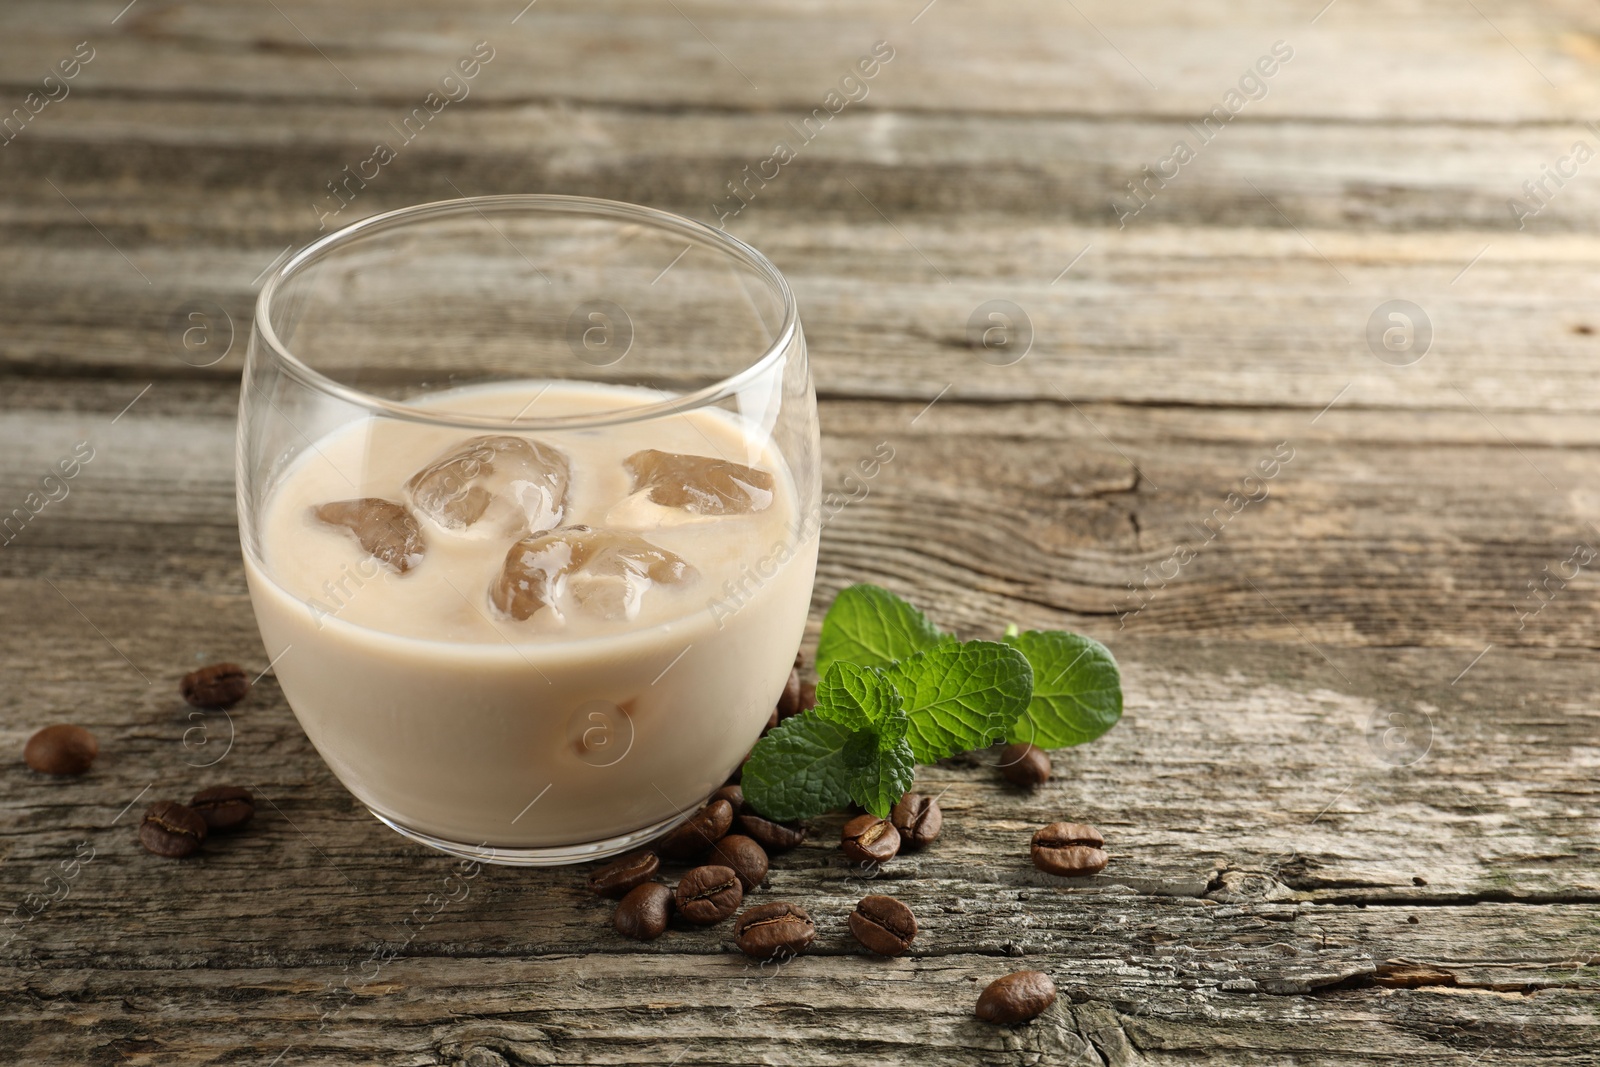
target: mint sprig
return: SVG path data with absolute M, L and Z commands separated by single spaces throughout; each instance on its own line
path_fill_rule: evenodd
M 1005 644 L 977 640 L 939 644 L 891 665 L 884 673 L 904 697 L 912 750 L 918 762 L 929 763 L 1003 739 L 1029 705 L 1034 673 L 1025 654 Z
M 851 766 L 845 761 L 844 750 L 853 735 L 851 730 L 810 712 L 785 720 L 759 740 L 744 767 L 741 782 L 747 799 L 758 796 L 760 803 L 752 803 L 756 810 L 771 819 L 786 821 L 805 818 L 845 805 L 850 799 Z
M 1057 631 L 1028 631 L 1005 636 L 1006 643 L 1022 652 L 1034 667 L 1033 689 L 1026 715 L 1020 717 L 1005 738 L 1009 741 L 1025 741 L 1042 748 L 1069 747 L 1095 740 L 1115 725 L 1122 715 L 1122 695 L 1119 669 L 1110 652 L 1101 643 L 1079 634 Z
M 757 812 L 782 821 L 807 818 L 853 801 L 881 818 L 913 783 L 916 766 L 1006 739 L 1052 748 L 1084 743 L 1100 736 L 1121 717 L 1122 701 L 1118 668 L 1108 649 L 1089 638 L 1061 631 L 1007 631 L 1003 642 L 963 641 L 942 632 L 917 609 L 881 587 L 862 584 L 840 591 L 824 620 L 816 659 L 820 680 L 815 708 L 780 724 L 757 743 L 743 771 L 744 796 Z
M 871 584 L 857 584 L 839 591 L 825 618 L 815 659 L 818 676 L 825 676 L 832 663 L 842 661 L 864 666 L 886 667 L 919 651 L 955 639 L 943 633 L 916 608 L 887 590 Z

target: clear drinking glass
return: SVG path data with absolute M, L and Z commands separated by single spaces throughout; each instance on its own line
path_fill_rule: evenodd
M 331 771 L 382 821 L 402 834 L 448 852 L 541 866 L 617 854 L 674 826 L 724 782 L 758 738 L 788 676 L 808 613 L 818 543 L 819 447 L 815 400 L 795 300 L 784 278 L 762 254 L 719 230 L 664 212 L 607 201 L 555 196 L 501 196 L 432 203 L 369 218 L 308 245 L 269 278 L 259 297 L 241 395 L 236 469 L 245 571 L 263 640 L 289 704 Z

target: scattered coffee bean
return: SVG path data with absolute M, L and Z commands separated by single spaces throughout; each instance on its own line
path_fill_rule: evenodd
M 899 832 L 889 820 L 880 819 L 870 814 L 863 814 L 845 823 L 842 835 L 842 848 L 847 857 L 860 863 L 881 863 L 893 858 L 899 851 L 901 840 Z
M 241 787 L 227 786 L 217 786 L 201 790 L 191 800 L 188 806 L 202 817 L 210 832 L 226 832 L 242 826 L 251 820 L 255 812 L 253 797 L 249 790 Z
M 56 724 L 44 728 L 35 733 L 25 745 L 24 758 L 27 765 L 36 772 L 53 775 L 80 775 L 88 771 L 98 752 L 98 744 L 93 734 L 78 725 Z
M 788 959 L 796 955 L 811 943 L 815 936 L 815 925 L 805 909 L 787 902 L 772 902 L 751 908 L 740 915 L 735 924 L 735 941 L 741 951 L 748 956 L 761 960 Z
M 616 899 L 623 898 L 655 876 L 660 867 L 660 859 L 656 853 L 646 849 L 627 854 L 601 868 L 590 875 L 588 882 L 590 890 L 601 896 Z
M 1011 783 L 1028 787 L 1038 786 L 1050 778 L 1051 764 L 1047 754 L 1032 744 L 1019 742 L 1005 746 L 1000 756 L 1001 774 Z
M 732 809 L 736 816 L 744 807 L 744 795 L 740 784 L 728 784 L 718 789 L 712 796 L 711 800 L 727 800 Z
M 647 882 L 636 886 L 623 896 L 614 913 L 613 924 L 618 933 L 630 938 L 643 941 L 656 939 L 666 930 L 673 907 L 673 893 L 666 885 L 654 882 Z
M 246 694 L 250 687 L 249 677 L 240 666 L 230 663 L 217 663 L 192 672 L 180 681 L 180 691 L 183 697 L 190 705 L 201 708 L 225 709 L 237 704 Z
M 769 718 L 763 728 L 763 735 L 777 727 L 782 720 L 776 707 L 771 711 Z
M 799 704 L 801 713 L 808 711 L 816 706 L 816 684 L 807 680 L 801 684 Z
M 737 820 L 744 833 L 757 841 L 769 854 L 787 851 L 796 847 L 805 839 L 807 831 L 803 823 L 777 823 L 751 812 L 739 815 Z
M 683 876 L 676 889 L 675 900 L 678 912 L 688 921 L 696 925 L 709 925 L 722 921 L 736 912 L 742 902 L 743 894 L 739 878 L 735 871 L 726 866 L 708 865 L 695 868 Z
M 994 1023 L 1017 1023 L 1031 1020 L 1047 1009 L 1056 999 L 1057 993 L 1055 985 L 1048 975 L 1038 971 L 1025 970 L 1011 973 L 995 980 L 986 987 L 977 1001 L 976 1014 L 982 1020 Z
M 903 848 L 912 849 L 922 848 L 933 842 L 939 835 L 942 828 L 942 813 L 936 799 L 915 793 L 906 793 L 891 811 L 891 820 L 901 836 Z
M 1109 859 L 1102 847 L 1104 843 L 1102 835 L 1092 827 L 1085 824 L 1057 822 L 1038 830 L 1032 837 L 1031 854 L 1034 865 L 1042 871 L 1061 876 L 1085 876 L 1097 873 L 1106 867 Z
M 797 669 L 792 669 L 788 677 L 784 688 L 778 699 L 776 710 L 777 717 L 781 720 L 786 719 L 800 713 L 801 689 L 801 680 Z
M 917 924 L 910 908 L 902 902 L 892 897 L 883 895 L 870 895 L 863 898 L 848 918 L 849 929 L 857 941 L 874 953 L 885 956 L 899 956 L 908 948 L 917 933 Z
M 758 887 L 766 876 L 769 864 L 767 854 L 757 842 L 748 836 L 733 834 L 724 837 L 713 847 L 707 858 L 709 864 L 726 866 L 737 873 L 744 893 L 749 893 Z
M 140 842 L 149 851 L 162 857 L 181 858 L 194 852 L 207 835 L 207 825 L 200 814 L 175 801 L 163 800 L 153 804 L 147 809 L 138 832 Z
M 656 849 L 666 859 L 687 860 L 699 857 L 726 834 L 732 825 L 733 806 L 725 799 L 715 799 L 657 842 Z

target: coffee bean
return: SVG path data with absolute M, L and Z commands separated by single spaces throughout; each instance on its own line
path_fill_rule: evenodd
M 220 709 L 229 708 L 238 703 L 250 689 L 250 678 L 240 666 L 230 663 L 216 663 L 192 672 L 180 681 L 180 691 L 185 701 L 195 707 Z
M 728 784 L 718 789 L 712 796 L 711 800 L 727 800 L 732 809 L 736 816 L 744 807 L 744 794 L 740 784 Z
M 708 865 L 695 868 L 683 876 L 676 889 L 675 898 L 678 912 L 688 921 L 696 925 L 710 925 L 721 921 L 732 915 L 742 903 L 743 895 L 739 878 L 735 871 L 726 866 Z
M 777 716 L 780 720 L 788 718 L 800 713 L 801 687 L 801 680 L 797 669 L 792 669 L 777 702 L 776 711 Z
M 1085 824 L 1057 822 L 1036 831 L 1031 841 L 1031 856 L 1036 867 L 1045 872 L 1062 876 L 1085 876 L 1097 873 L 1107 866 L 1109 858 L 1103 849 L 1104 839 L 1097 830 Z
M 1039 786 L 1050 778 L 1051 764 L 1047 753 L 1031 744 L 1020 742 L 1005 746 L 1000 756 L 1000 766 L 1003 777 L 1013 784 L 1029 787 Z
M 217 786 L 202 790 L 193 796 L 189 804 L 190 808 L 200 814 L 211 832 L 225 832 L 241 827 L 252 819 L 255 812 L 253 797 L 249 790 L 241 787 L 227 786 Z
M 942 828 L 942 813 L 936 799 L 914 793 L 906 793 L 891 811 L 891 820 L 901 836 L 903 848 L 912 849 L 922 848 L 933 842 L 939 835 Z
M 894 857 L 899 851 L 901 840 L 899 832 L 890 821 L 868 814 L 863 814 L 845 823 L 842 835 L 842 848 L 847 857 L 859 863 L 882 863 Z
M 153 804 L 147 809 L 138 832 L 140 842 L 149 851 L 162 857 L 181 858 L 194 852 L 207 835 L 207 825 L 200 814 L 175 801 L 163 800 Z
M 752 812 L 740 814 L 737 820 L 744 833 L 754 839 L 770 854 L 784 852 L 796 847 L 806 838 L 807 830 L 803 823 L 780 823 L 769 820 Z
M 725 798 L 712 801 L 699 811 L 659 840 L 655 848 L 663 857 L 675 860 L 687 860 L 699 857 L 728 832 L 732 825 L 733 807 Z
M 746 955 L 758 960 L 788 959 L 796 955 L 812 942 L 816 932 L 814 923 L 804 908 L 787 902 L 772 902 L 751 908 L 740 915 L 735 924 L 735 941 L 740 950 Z
M 622 898 L 655 876 L 660 867 L 660 859 L 655 852 L 648 850 L 639 850 L 623 856 L 592 873 L 587 881 L 590 890 L 601 896 L 616 899 Z
M 613 925 L 617 932 L 632 939 L 644 941 L 656 939 L 666 930 L 673 907 L 673 893 L 666 885 L 654 882 L 647 882 L 636 886 L 624 895 L 614 912 Z
M 725 837 L 713 847 L 707 858 L 708 863 L 729 867 L 737 873 L 744 893 L 749 893 L 761 884 L 768 871 L 768 856 L 758 843 L 748 836 L 734 834 Z
M 848 918 L 849 929 L 857 941 L 874 953 L 885 956 L 898 956 L 908 948 L 917 933 L 917 924 L 910 908 L 902 902 L 892 897 L 881 895 L 870 895 L 863 898 Z
M 782 720 L 776 707 L 771 711 L 769 718 L 763 728 L 763 736 L 768 732 L 776 728 Z
M 56 724 L 44 728 L 35 733 L 25 745 L 24 758 L 27 765 L 36 772 L 53 775 L 80 775 L 88 771 L 98 752 L 98 744 L 93 734 L 78 725 Z
M 802 713 L 816 707 L 816 684 L 807 680 L 801 684 L 799 704 Z
M 995 980 L 986 987 L 977 1001 L 976 1014 L 982 1020 L 994 1023 L 1017 1023 L 1031 1020 L 1047 1009 L 1056 999 L 1057 993 L 1055 985 L 1048 975 L 1038 971 L 1025 970 L 1011 973 Z

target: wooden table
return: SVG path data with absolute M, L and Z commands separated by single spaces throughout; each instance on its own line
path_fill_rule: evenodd
M 0 9 L 0 105 L 14 116 L 0 158 L 0 514 L 9 514 L 81 440 L 94 457 L 0 548 L 4 960 L 0 985 L 0 1060 L 32 1064 L 1059 1064 L 1600 1063 L 1595 548 L 1599 544 L 1600 164 L 1600 130 L 1600 13 L 1579 0 L 1357 0 L 1227 3 L 1222 0 L 798 3 L 349 0 L 345 3 L 13 0 Z M 1007 624 L 1078 629 L 1107 641 L 1125 668 L 1127 716 L 1102 742 L 1060 753 L 1049 785 L 1024 793 L 976 758 L 921 770 L 948 813 L 943 840 L 862 880 L 836 851 L 837 818 L 774 867 L 764 898 L 804 902 L 823 929 L 812 953 L 780 968 L 754 966 L 733 950 L 729 926 L 625 943 L 577 872 L 483 868 L 464 900 L 436 904 L 450 862 L 383 829 L 339 786 L 303 736 L 269 673 L 231 718 L 193 716 L 174 691 L 183 672 L 219 658 L 267 669 L 240 573 L 231 448 L 244 337 L 261 275 L 326 224 L 458 193 L 565 192 L 643 202 L 712 220 L 781 139 L 796 152 L 726 225 L 783 268 L 798 292 L 815 362 L 830 488 L 881 440 L 896 457 L 826 529 L 813 618 L 850 582 L 887 584 L 967 636 L 994 636 Z M 133 830 L 144 804 L 222 780 L 251 784 L 264 800 L 252 831 L 183 864 L 144 854 Z M 1099 825 L 1116 857 L 1090 884 L 1063 889 L 1023 858 L 1030 829 L 1063 816 Z M 863 957 L 842 926 L 855 899 L 877 888 L 912 903 L 925 930 L 907 959 Z M 996 1029 L 971 1017 L 982 983 L 1021 966 L 1054 974 L 1062 999 L 1031 1026 Z M 23 740 L 53 720 L 87 724 L 103 749 L 87 778 L 49 781 L 21 765 Z M 975 311 L 998 299 L 1026 315 L 1032 349 L 1004 367 L 967 341 Z M 494 58 L 407 143 L 396 131 L 479 40 Z M 381 141 L 404 146 L 344 207 L 328 190 Z M 869 81 L 842 81 L 880 40 L 893 52 Z M 75 79 L 42 81 L 77 52 Z M 1244 480 L 1277 453 L 1275 478 Z

